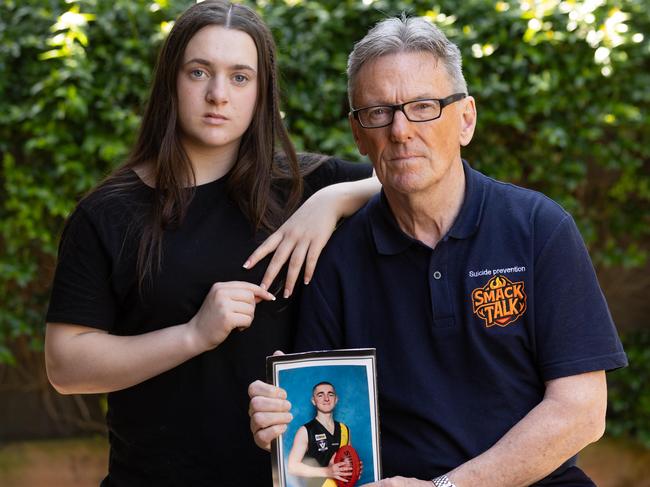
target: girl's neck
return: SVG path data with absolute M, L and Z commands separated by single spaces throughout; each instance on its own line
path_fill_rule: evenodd
M 194 173 L 196 186 L 212 182 L 226 175 L 232 168 L 236 162 L 239 146 L 238 145 L 224 147 L 198 150 L 200 149 L 183 145 L 191 162 Z M 151 187 L 155 187 L 155 177 L 154 162 L 134 166 L 133 170 L 145 184 Z
M 193 168 L 196 186 L 205 184 L 219 179 L 227 174 L 235 164 L 239 148 L 239 143 L 216 148 L 201 148 L 184 146 Z

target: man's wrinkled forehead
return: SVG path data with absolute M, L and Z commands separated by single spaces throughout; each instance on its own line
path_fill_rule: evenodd
M 406 88 L 410 86 L 426 87 L 427 92 L 435 88 L 433 80 L 422 80 L 421 75 L 422 71 L 432 72 L 442 65 L 439 59 L 430 52 L 425 50 L 405 50 L 383 54 L 368 60 L 361 65 L 351 84 L 353 107 L 358 108 L 362 104 L 370 102 L 384 102 L 388 100 L 368 100 L 373 97 L 371 93 L 376 87 L 378 91 L 390 91 L 391 87 Z M 381 64 L 385 65 L 398 66 L 408 59 L 412 59 L 415 55 L 418 59 L 418 66 L 409 70 L 409 72 L 399 71 L 400 77 L 387 77 L 381 73 L 377 73 L 376 67 Z M 434 93 L 419 93 L 415 97 L 434 97 Z M 445 71 L 444 84 L 452 82 L 450 76 Z M 437 87 L 442 88 L 442 92 L 446 91 L 447 87 Z

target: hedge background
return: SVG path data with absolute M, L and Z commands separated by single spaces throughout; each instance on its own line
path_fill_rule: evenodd
M 255 7 L 271 27 L 278 43 L 283 85 L 285 119 L 297 148 L 336 154 L 356 161 L 359 157 L 348 129 L 345 72 L 348 50 L 377 20 L 403 12 L 430 17 L 462 50 L 470 93 L 477 98 L 479 121 L 474 141 L 462 154 L 475 166 L 491 176 L 543 191 L 574 214 L 601 276 L 641 276 L 640 294 L 648 295 L 647 256 L 650 237 L 650 12 L 646 0 L 533 1 L 443 0 L 439 2 L 383 0 L 343 1 L 259 0 L 243 2 Z M 50 391 L 42 367 L 43 323 L 60 230 L 78 198 L 125 157 L 137 129 L 157 50 L 177 15 L 193 2 L 188 0 L 0 0 L 0 304 L 0 388 L 0 392 L 18 390 L 46 404 L 48 415 L 62 425 L 57 433 L 99 428 L 97 399 L 76 397 L 67 402 Z M 650 394 L 640 386 L 650 375 L 647 332 L 633 330 L 647 328 L 647 300 L 643 298 L 624 338 L 634 367 L 611 375 L 610 432 L 634 436 L 650 446 Z M 21 402 L 4 401 L 4 417 Z

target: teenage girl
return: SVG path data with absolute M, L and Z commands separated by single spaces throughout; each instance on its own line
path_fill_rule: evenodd
M 370 166 L 349 164 L 332 158 L 296 156 L 280 117 L 275 46 L 269 29 L 251 9 L 237 4 L 210 0 L 194 5 L 179 17 L 161 50 L 139 136 L 127 161 L 81 201 L 67 222 L 62 239 L 47 320 L 45 352 L 49 380 L 60 393 L 108 393 L 109 473 L 101 486 L 257 486 L 271 483 L 270 458 L 252 442 L 248 426 L 247 384 L 265 377 L 265 357 L 275 350 L 291 350 L 294 320 L 293 286 L 306 259 L 304 281 L 308 281 L 321 248 L 331 234 L 338 219 L 355 211 L 379 188 L 374 180 L 335 184 L 370 177 Z M 282 288 L 270 286 L 283 263 L 290 264 Z M 275 249 L 275 255 L 267 270 L 253 264 Z M 264 246 L 252 253 L 267 236 Z

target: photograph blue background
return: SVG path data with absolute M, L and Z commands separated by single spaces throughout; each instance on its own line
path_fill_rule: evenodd
M 286 390 L 288 398 L 292 405 L 291 412 L 294 418 L 283 436 L 284 462 L 285 466 L 297 430 L 316 416 L 316 410 L 311 400 L 313 386 L 323 381 L 332 383 L 337 393 L 338 402 L 334 412 L 334 420 L 345 423 L 349 427 L 351 444 L 355 449 L 364 465 L 364 471 L 358 482 L 358 485 L 373 481 L 374 463 L 372 451 L 372 432 L 366 367 L 358 365 L 326 365 L 283 370 L 278 373 L 279 385 Z M 286 475 L 287 486 L 292 487 L 301 485 L 295 476 Z

